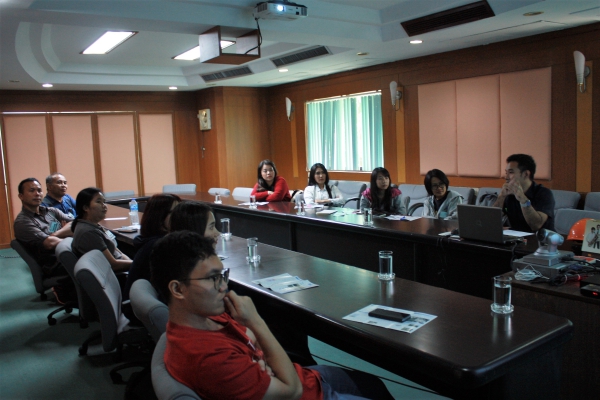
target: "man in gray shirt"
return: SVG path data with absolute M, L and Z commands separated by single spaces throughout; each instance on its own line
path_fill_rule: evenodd
M 41 185 L 36 178 L 27 178 L 20 182 L 18 189 L 18 196 L 22 203 L 22 209 L 14 221 L 14 230 L 16 239 L 24 245 L 26 249 L 42 267 L 45 277 L 67 274 L 58 262 L 54 253 L 56 247 L 64 237 L 72 236 L 71 225 L 72 218 L 54 208 L 49 208 L 42 205 L 43 194 Z

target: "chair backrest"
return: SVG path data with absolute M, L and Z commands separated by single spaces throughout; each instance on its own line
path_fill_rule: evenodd
M 293 193 L 291 201 L 297 204 L 298 204 L 302 201 L 304 201 L 304 197 L 303 190 L 298 190 L 294 192 Z
M 132 285 L 130 291 L 130 300 L 133 311 L 136 316 L 144 325 L 150 334 L 154 342 L 157 343 L 160 337 L 166 330 L 166 325 L 168 320 L 169 314 L 168 306 L 158 299 L 158 294 L 150 282 L 144 279 L 138 279 Z
M 132 190 L 123 190 L 124 191 L 103 192 L 104 196 L 106 199 L 115 198 L 131 198 L 135 197 L 135 192 Z
M 171 184 L 169 185 L 164 185 L 163 188 L 163 193 L 171 193 L 175 194 L 180 193 L 196 193 L 196 184 Z
M 87 294 L 83 289 L 75 276 L 75 269 L 78 259 L 76 255 L 73 252 L 71 247 L 73 238 L 69 237 L 62 240 L 56 247 L 55 252 L 57 257 L 73 281 L 75 286 L 78 300 L 79 315 L 80 321 L 89 322 L 93 320 L 96 320 L 97 316 L 96 310 L 94 304 Z
M 463 198 L 463 204 L 471 204 L 471 205 L 475 204 L 476 197 L 475 190 L 474 188 L 466 187 L 458 187 L 450 186 L 449 190 L 452 190 L 458 192 Z
M 413 184 L 400 184 L 399 188 L 402 193 L 402 196 L 408 196 L 410 199 L 409 204 L 408 202 L 407 212 L 416 204 L 423 204 L 428 196 L 427 192 L 424 185 L 420 184 L 419 185 Z M 422 214 L 422 206 L 412 210 L 412 215 L 419 216 Z
M 578 204 L 581 197 L 580 193 L 571 191 L 557 190 L 551 189 L 554 197 L 555 203 L 555 215 L 558 209 L 577 209 Z
M 225 188 L 210 188 L 208 191 L 209 194 L 214 195 L 218 194 L 220 195 L 229 196 L 231 193 L 229 189 Z
M 493 198 L 487 197 L 485 196 L 489 194 L 497 196 L 495 197 L 497 198 L 501 192 L 501 188 L 484 187 L 480 188 L 479 188 L 475 205 L 482 206 L 486 205 L 490 206 L 493 204 L 486 204 Z
M 98 250 L 93 250 L 83 255 L 78 261 L 75 267 L 75 275 L 84 290 L 90 297 L 97 309 L 101 326 L 102 344 L 105 352 L 113 351 L 117 346 L 119 334 L 128 328 L 129 320 L 121 313 L 121 290 L 117 279 L 106 257 Z
M 151 363 L 151 372 L 152 382 L 156 396 L 160 400 L 200 400 L 200 398 L 193 390 L 174 379 L 167 370 L 164 361 L 164 354 L 167 341 L 166 334 L 163 334 L 158 341 L 154 350 Z
M 241 187 L 237 187 L 233 189 L 232 195 L 235 200 L 244 201 L 249 201 L 250 196 L 252 192 L 253 188 Z
M 358 209 L 360 205 L 360 197 L 362 193 L 368 187 L 366 182 L 355 181 L 339 180 L 337 182 L 337 186 L 341 194 L 346 202 L 345 207 L 350 208 Z M 358 198 L 358 200 L 349 201 L 347 200 L 351 198 Z
M 41 295 L 42 300 L 46 299 L 45 291 L 55 285 L 59 279 L 64 278 L 64 276 L 60 276 L 48 278 L 44 278 L 42 268 L 31 254 L 26 250 L 25 246 L 16 239 L 11 240 L 11 246 L 25 262 L 28 266 L 32 275 L 36 292 Z
M 578 221 L 584 218 L 600 219 L 600 211 L 584 210 L 562 208 L 557 210 L 555 216 L 554 226 L 556 232 L 562 235 L 568 235 L 572 226 Z
M 584 210 L 595 211 L 600 211 L 600 192 L 589 192 L 586 196 L 585 201 Z

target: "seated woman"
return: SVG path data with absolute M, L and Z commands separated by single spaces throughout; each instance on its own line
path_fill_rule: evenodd
M 327 170 L 323 164 L 319 163 L 315 163 L 311 168 L 309 175 L 308 185 L 304 191 L 304 199 L 306 204 L 310 204 L 317 203 L 315 204 L 326 203 L 343 204 L 343 197 L 336 185 L 329 185 L 329 176 Z
M 206 204 L 195 201 L 187 201 L 179 204 L 173 209 L 170 219 L 170 232 L 187 230 L 198 233 L 207 238 L 211 239 L 213 244 L 213 248 L 216 248 L 218 240 L 221 234 L 217 229 L 215 225 L 215 218 L 211 208 Z
M 76 200 L 76 207 L 77 217 L 72 223 L 73 236 L 72 249 L 75 255 L 79 257 L 92 250 L 100 250 L 106 258 L 115 272 L 127 270 L 131 267 L 132 260 L 117 249 L 117 243 L 114 234 L 99 224 L 106 216 L 107 208 L 105 203 L 105 199 L 100 189 L 91 187 L 79 191 Z
M 425 175 L 424 184 L 429 195 L 424 203 L 423 212 L 423 217 L 430 217 L 446 219 L 457 219 L 457 205 L 463 203 L 463 197 L 457 192 L 449 190 L 449 181 L 445 173 L 438 169 L 432 169 Z
M 141 224 L 140 235 L 135 237 L 133 244 L 137 251 L 133 260 L 123 292 L 123 300 L 128 300 L 131 287 L 134 282 L 139 279 L 143 279 L 150 280 L 150 256 L 155 242 L 167 234 L 169 230 L 169 220 L 171 212 L 182 200 L 176 194 L 155 194 L 148 200 L 142 217 Z
M 390 175 L 387 169 L 379 166 L 372 171 L 370 182 L 370 188 L 368 188 L 361 194 L 360 207 L 361 211 L 365 208 L 372 208 L 374 213 L 398 214 L 402 215 L 406 215 L 406 208 L 404 204 L 400 189 L 390 186 Z
M 262 161 L 261 161 L 258 167 L 258 181 L 250 194 L 256 196 L 256 201 L 266 201 L 270 202 L 283 201 L 291 201 L 291 196 L 289 192 L 289 188 L 284 178 L 277 175 L 277 171 L 274 163 L 267 159 Z

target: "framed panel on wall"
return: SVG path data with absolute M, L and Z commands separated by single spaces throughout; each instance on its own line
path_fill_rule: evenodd
M 177 183 L 175 167 L 175 161 L 173 131 L 173 119 L 172 114 L 139 114 L 140 141 L 142 165 L 144 188 L 145 193 L 161 193 L 163 185 Z
M 136 152 L 135 145 L 134 114 L 112 114 L 98 115 L 98 135 L 100 151 L 102 184 L 102 191 L 107 192 L 129 190 L 139 193 L 138 185 Z

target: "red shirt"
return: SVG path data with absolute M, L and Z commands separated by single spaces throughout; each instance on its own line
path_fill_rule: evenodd
M 270 202 L 283 201 L 291 201 L 291 196 L 289 192 L 289 188 L 284 178 L 277 176 L 274 181 L 274 187 L 273 194 L 268 195 L 268 191 L 256 191 L 259 187 L 259 183 L 256 183 L 252 191 L 251 195 L 255 195 L 257 201 L 266 201 Z
M 230 315 L 225 313 L 211 319 L 225 326 L 217 331 L 207 331 L 179 325 L 169 321 L 167 325 L 167 344 L 164 359 L 168 372 L 178 381 L 193 389 L 202 399 L 262 399 L 267 391 L 271 378 L 266 371 L 261 371 L 259 364 L 253 361 L 263 357 L 262 351 L 255 348 L 251 340 L 246 334 L 246 328 L 232 319 Z M 303 385 L 302 399 L 322 399 L 319 372 L 293 364 Z

